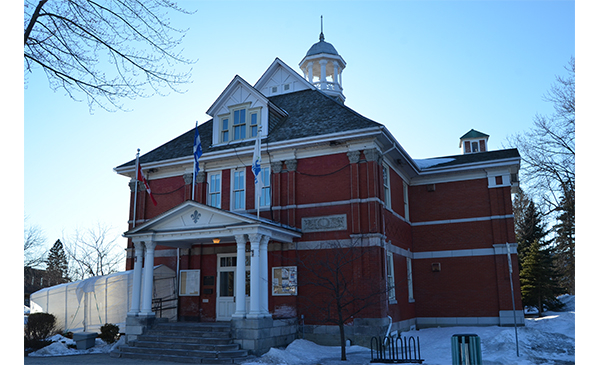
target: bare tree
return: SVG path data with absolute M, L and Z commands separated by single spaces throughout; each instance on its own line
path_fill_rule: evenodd
M 521 171 L 523 181 L 527 191 L 537 199 L 544 214 L 553 214 L 560 208 L 562 196 L 566 186 L 575 180 L 575 61 L 573 57 L 565 68 L 567 71 L 567 77 L 557 76 L 556 81 L 547 93 L 543 96 L 543 100 L 553 103 L 554 113 L 548 116 L 537 114 L 534 118 L 534 126 L 527 132 L 509 137 L 509 144 L 518 148 L 522 158 L 523 164 Z
M 188 83 L 191 71 L 179 72 L 176 67 L 193 63 L 181 55 L 180 45 L 186 31 L 173 27 L 168 20 L 168 12 L 190 13 L 169 0 L 63 0 L 59 1 L 37 0 L 25 0 L 24 60 L 26 71 L 31 72 L 38 66 L 43 69 L 53 90 L 64 89 L 72 99 L 79 101 L 77 94 L 85 96 L 92 111 L 94 104 L 108 110 L 122 109 L 121 98 L 147 97 L 156 94 L 162 94 L 161 90 L 167 88 L 180 93 L 181 84 Z
M 98 223 L 96 227 L 87 229 L 83 231 L 78 230 L 69 238 L 63 238 L 64 245 L 64 249 L 69 259 L 69 277 L 73 280 L 81 280 L 89 277 L 107 275 L 119 271 L 125 258 L 124 251 L 116 243 L 118 237 L 111 234 L 112 229 L 102 224 Z
M 45 245 L 46 238 L 40 227 L 35 225 L 27 225 L 27 222 L 24 231 L 24 267 L 38 267 L 45 263 L 46 250 Z M 24 221 L 28 221 L 26 217 Z
M 300 250 L 297 258 L 299 267 L 303 269 L 303 275 L 298 275 L 299 285 L 308 295 L 299 293 L 307 308 L 312 309 L 306 313 L 315 313 L 308 320 L 317 323 L 337 325 L 339 329 L 341 352 L 341 360 L 346 361 L 346 344 L 345 325 L 361 312 L 384 301 L 387 297 L 387 293 L 392 289 L 387 287 L 385 278 L 379 275 L 370 279 L 364 277 L 355 281 L 356 271 L 354 266 L 362 261 L 371 259 L 379 248 L 375 247 L 362 247 L 359 239 L 346 244 L 341 241 L 329 241 L 321 244 L 316 254 L 312 251 L 305 255 Z

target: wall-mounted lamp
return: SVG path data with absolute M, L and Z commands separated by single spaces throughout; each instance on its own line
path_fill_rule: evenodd
M 441 270 L 441 263 L 437 262 L 436 263 L 432 263 L 432 272 L 440 272 Z
M 220 243 L 220 238 L 213 238 L 213 240 L 212 240 L 214 244 L 216 244 Z

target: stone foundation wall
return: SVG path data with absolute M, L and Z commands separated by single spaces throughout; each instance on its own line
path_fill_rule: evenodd
M 237 319 L 235 318 L 231 320 L 232 326 L 232 331 L 234 342 L 240 344 L 243 349 L 248 350 L 254 355 L 259 356 L 267 352 L 273 347 L 285 347 L 296 339 L 298 328 L 296 319 L 282 319 L 274 320 L 271 318 L 245 319 Z
M 369 347 L 373 336 L 384 336 L 387 332 L 390 323 L 388 318 L 356 318 L 352 323 L 345 326 L 345 334 L 346 340 L 350 340 L 352 345 L 357 345 Z M 298 331 L 298 337 L 326 346 L 340 346 L 339 327 L 331 325 L 300 325 Z M 390 332 L 399 331 L 397 332 L 407 331 L 416 324 L 416 319 L 406 320 L 407 321 L 394 322 L 391 327 Z

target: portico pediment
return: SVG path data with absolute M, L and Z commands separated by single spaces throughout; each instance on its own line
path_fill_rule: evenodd
M 288 227 L 283 227 L 278 224 L 235 212 L 226 211 L 193 201 L 187 201 L 126 232 L 123 236 L 131 238 L 135 241 L 144 241 L 151 240 L 164 245 L 176 247 L 188 247 L 193 244 L 206 243 L 213 243 L 216 238 L 221 242 L 235 242 L 235 235 L 264 234 L 285 242 L 291 242 L 293 238 L 301 236 L 298 231 Z

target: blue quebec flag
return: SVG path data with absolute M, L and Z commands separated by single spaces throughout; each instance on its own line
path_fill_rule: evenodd
M 194 145 L 193 149 L 194 159 L 194 179 L 195 179 L 199 171 L 200 167 L 199 163 L 199 159 L 203 153 L 199 134 L 197 125 L 196 121 L 195 136 Z
M 262 179 L 260 175 L 261 171 L 261 134 L 259 129 L 259 133 L 257 135 L 253 157 L 252 166 L 252 170 L 255 177 L 254 181 L 257 194 L 259 198 L 262 194 L 262 190 L 263 184 Z

